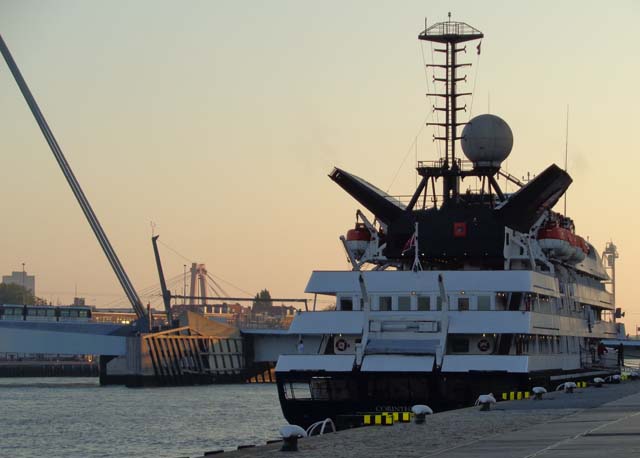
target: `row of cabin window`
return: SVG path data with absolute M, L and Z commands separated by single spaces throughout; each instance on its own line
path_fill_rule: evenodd
M 439 296 L 415 295 L 389 296 L 381 295 L 372 297 L 371 310 L 376 311 L 442 311 L 442 298 Z M 450 307 L 451 310 L 465 311 L 471 310 L 488 311 L 492 310 L 492 298 L 488 295 L 475 296 L 449 297 Z M 357 302 L 354 308 L 354 299 L 351 297 L 339 297 L 339 310 L 343 311 L 362 310 L 362 298 Z
M 511 346 L 510 354 L 521 355 L 550 354 L 579 354 L 581 338 L 576 336 L 557 336 L 535 335 L 516 335 Z M 453 335 L 449 339 L 449 351 L 453 353 L 470 353 L 470 337 Z
M 27 309 L 27 316 L 38 316 L 55 317 L 56 309 L 51 308 L 41 309 Z M 85 310 L 66 310 L 62 309 L 60 312 L 60 317 L 88 317 L 88 312 Z M 5 308 L 2 315 L 9 316 L 23 316 L 23 308 Z

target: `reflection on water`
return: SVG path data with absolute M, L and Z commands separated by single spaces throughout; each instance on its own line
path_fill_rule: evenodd
M 275 384 L 220 385 L 189 387 L 130 389 L 123 387 L 100 387 L 95 378 L 0 378 L 0 455 L 21 458 L 47 456 L 86 457 L 137 457 L 148 456 L 169 457 L 202 455 L 204 451 L 220 448 L 229 449 L 241 444 L 258 444 L 277 437 L 277 429 L 285 423 L 279 407 Z

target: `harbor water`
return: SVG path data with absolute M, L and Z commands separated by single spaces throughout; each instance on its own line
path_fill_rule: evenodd
M 0 457 L 24 458 L 45 456 L 84 457 L 170 457 L 202 455 L 206 451 L 220 449 L 231 450 L 239 445 L 264 444 L 266 440 L 277 438 L 279 427 L 286 422 L 281 415 L 275 384 L 215 385 L 192 387 L 130 389 L 120 386 L 100 387 L 96 378 L 0 378 Z

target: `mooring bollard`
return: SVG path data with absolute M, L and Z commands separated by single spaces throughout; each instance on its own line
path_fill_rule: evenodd
M 280 428 L 280 433 L 283 439 L 283 443 L 281 451 L 298 451 L 298 439 L 302 437 L 307 437 L 306 431 L 301 427 L 297 425 L 285 425 Z
M 578 386 L 575 382 L 565 382 L 563 383 L 562 383 L 556 387 L 556 391 L 563 391 L 567 394 L 571 394 Z M 579 382 L 577 383 L 581 383 L 583 382 Z
M 537 386 L 532 388 L 532 392 L 534 393 L 534 400 L 542 400 L 544 394 L 548 392 L 547 391 L 544 387 Z
M 417 424 L 421 424 L 425 422 L 426 415 L 430 415 L 433 414 L 433 410 L 428 406 L 420 404 L 418 405 L 414 405 L 411 409 L 414 415 L 416 425 Z
M 577 386 L 575 382 L 565 382 L 564 385 L 564 389 L 565 393 L 571 394 L 574 393 L 574 390 Z
M 492 393 L 487 394 L 479 396 L 475 403 L 475 406 L 481 406 L 481 411 L 490 411 L 491 407 L 491 405 L 496 403 L 496 400 Z

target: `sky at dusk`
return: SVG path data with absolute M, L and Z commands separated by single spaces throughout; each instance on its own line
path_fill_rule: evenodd
M 446 20 L 447 12 L 485 33 L 480 57 L 472 44 L 461 60 L 474 64 L 460 90 L 476 90 L 463 117 L 489 111 L 507 120 L 514 134 L 514 147 L 505 167 L 516 176 L 539 172 L 553 162 L 564 165 L 566 109 L 570 106 L 568 169 L 574 180 L 568 195 L 568 211 L 578 231 L 601 251 L 610 239 L 618 245 L 618 305 L 626 310 L 628 331 L 640 321 L 636 273 L 640 265 L 640 244 L 635 239 L 640 222 L 638 177 L 640 137 L 634 134 L 640 115 L 639 1 L 550 1 L 522 2 L 492 1 L 324 1 L 120 1 L 0 1 L 0 30 L 137 290 L 158 283 L 151 243 L 151 220 L 161 240 L 184 257 L 161 245 L 166 276 L 180 275 L 187 260 L 204 263 L 232 295 L 248 295 L 267 287 L 274 297 L 301 297 L 313 269 L 348 269 L 338 237 L 353 225 L 358 204 L 326 176 L 334 165 L 355 173 L 394 195 L 409 194 L 415 189 L 415 161 L 439 158 L 433 129 L 422 127 L 432 111 L 425 94 L 431 87 L 431 73 L 426 80 L 423 62 L 432 62 L 431 45 L 416 40 L 427 16 L 429 23 Z M 0 125 L 2 228 L 0 235 L 0 274 L 25 268 L 36 276 L 37 296 L 68 303 L 76 291 L 94 305 L 126 306 L 121 289 L 3 60 L 0 64 Z

